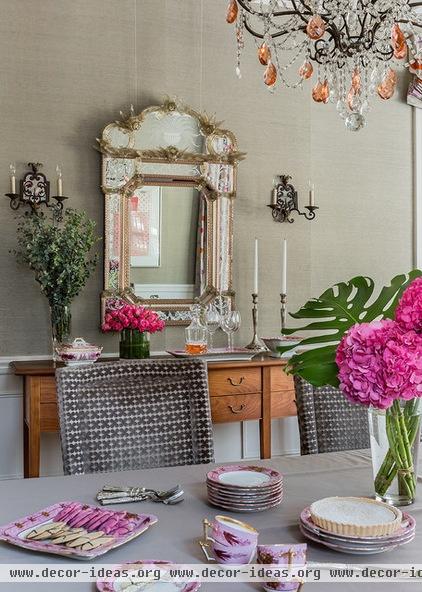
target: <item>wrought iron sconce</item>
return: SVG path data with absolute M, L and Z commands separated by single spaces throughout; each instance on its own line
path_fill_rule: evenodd
M 56 167 L 57 175 L 57 195 L 50 197 L 50 183 L 47 178 L 40 170 L 42 163 L 31 163 L 27 165 L 32 169 L 25 173 L 20 181 L 19 192 L 16 192 L 16 169 L 14 164 L 10 164 L 10 182 L 11 192 L 5 194 L 10 200 L 10 207 L 15 211 L 19 209 L 21 205 L 30 207 L 33 213 L 37 213 L 37 210 L 43 205 L 53 210 L 53 217 L 58 221 L 62 218 L 63 202 L 69 198 L 62 194 L 62 174 L 59 166 Z M 54 199 L 55 203 L 51 202 L 50 199 Z
M 313 220 L 316 216 L 316 212 L 319 208 L 315 205 L 314 190 L 313 186 L 310 186 L 309 195 L 309 204 L 305 206 L 306 211 L 300 212 L 298 205 L 298 196 L 295 188 L 290 182 L 291 176 L 287 175 L 280 175 L 275 178 L 274 185 L 271 196 L 271 203 L 267 207 L 271 208 L 274 221 L 281 222 L 286 222 L 293 223 L 294 219 L 290 215 L 295 212 L 299 215 L 303 216 L 308 220 Z

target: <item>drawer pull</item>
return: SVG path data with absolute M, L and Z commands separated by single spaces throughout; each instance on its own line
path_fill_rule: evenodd
M 242 376 L 239 381 L 240 382 L 236 382 L 230 377 L 228 377 L 227 380 L 231 385 L 236 387 L 241 385 L 246 377 Z
M 246 405 L 242 403 L 238 409 L 235 409 L 233 405 L 228 405 L 233 414 L 238 414 L 245 410 L 246 406 Z

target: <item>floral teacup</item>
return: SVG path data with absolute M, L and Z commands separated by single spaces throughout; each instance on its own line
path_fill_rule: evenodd
M 204 540 L 199 542 L 206 556 L 209 561 L 215 561 L 221 564 L 249 564 L 255 555 L 258 536 L 258 531 L 248 524 L 229 517 L 217 515 L 212 523 L 207 519 L 203 520 L 204 530 Z M 207 532 L 211 528 L 211 536 Z M 210 551 L 211 555 L 207 552 Z
M 214 561 L 220 564 L 246 564 L 250 563 L 255 555 L 256 547 L 229 546 L 210 539 L 205 542 L 203 541 L 198 541 L 208 561 Z
M 263 564 L 281 565 L 289 567 L 298 566 L 304 566 L 306 563 L 306 558 L 307 544 L 269 544 L 267 545 L 257 545 L 257 562 Z M 290 592 L 300 592 L 304 582 L 292 579 L 291 581 L 287 580 L 275 582 L 268 582 L 264 584 L 263 588 L 265 592 L 279 591 Z
M 250 525 L 246 523 L 227 516 L 217 515 L 212 523 L 207 519 L 203 520 L 204 528 L 204 540 L 212 539 L 224 545 L 247 547 L 256 547 L 258 539 L 258 531 Z M 208 533 L 208 529 L 211 529 L 211 538 Z

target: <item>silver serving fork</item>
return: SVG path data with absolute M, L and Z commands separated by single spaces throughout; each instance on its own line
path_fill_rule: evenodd
M 121 503 L 135 501 L 141 501 L 150 500 L 156 502 L 160 502 L 171 505 L 183 500 L 183 491 L 179 485 L 175 486 L 167 491 L 158 491 L 142 487 L 123 487 L 106 485 L 97 495 L 97 500 L 103 505 L 109 505 L 115 503 Z

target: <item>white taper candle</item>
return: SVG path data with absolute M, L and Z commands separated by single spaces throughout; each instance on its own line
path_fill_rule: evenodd
M 16 167 L 14 163 L 12 163 L 9 165 L 10 175 L 10 184 L 11 192 L 12 194 L 16 194 L 16 176 L 15 178 L 16 171 Z
M 254 261 L 254 292 L 252 293 L 258 294 L 258 264 L 259 260 L 258 251 L 258 240 L 256 237 L 255 239 Z
M 285 238 L 282 242 L 282 259 L 281 282 L 281 293 L 283 294 L 287 294 L 287 241 Z
M 62 175 L 62 171 L 60 165 L 56 165 L 57 179 L 57 194 L 58 196 L 62 196 L 63 194 L 63 188 Z
M 314 184 L 309 181 L 309 206 L 315 206 L 315 188 Z

